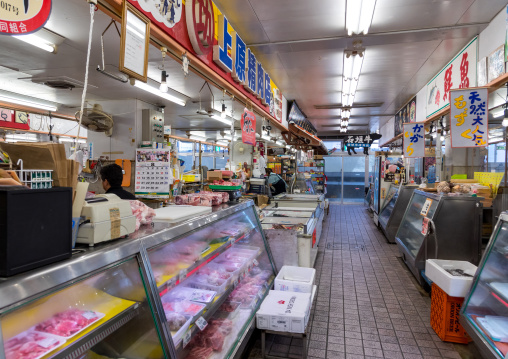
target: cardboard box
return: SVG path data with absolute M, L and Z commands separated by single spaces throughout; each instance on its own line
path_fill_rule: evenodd
M 300 267 L 292 266 L 283 266 L 275 279 L 274 289 L 279 291 L 296 292 L 307 293 L 311 293 L 314 285 L 315 280 L 315 276 L 316 270 L 313 268 Z
M 268 204 L 269 198 L 268 196 L 264 195 L 257 195 L 257 206 L 266 206 Z
M 311 304 L 311 293 L 306 293 L 286 292 L 271 290 L 261 305 L 256 315 L 257 327 L 260 329 L 264 329 L 282 332 L 304 333 L 309 319 Z
M 222 172 L 220 171 L 207 171 L 207 180 L 210 181 L 217 180 L 221 180 L 222 178 Z

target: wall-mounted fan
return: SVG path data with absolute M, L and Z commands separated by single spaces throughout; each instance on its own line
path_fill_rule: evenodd
M 83 112 L 82 121 L 82 125 L 86 128 L 91 131 L 98 132 L 104 132 L 107 137 L 111 136 L 113 132 L 113 126 L 114 124 L 112 116 L 103 111 L 101 104 L 94 104 L 93 108 L 85 108 Z M 82 111 L 77 111 L 75 115 L 76 118 L 79 122 L 80 112 Z

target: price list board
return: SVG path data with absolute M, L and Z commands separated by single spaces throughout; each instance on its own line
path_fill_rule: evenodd
M 163 149 L 136 149 L 136 156 L 135 190 L 135 195 L 140 198 L 169 198 L 170 188 L 170 151 Z

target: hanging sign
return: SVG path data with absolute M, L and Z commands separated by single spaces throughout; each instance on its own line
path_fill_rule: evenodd
M 425 131 L 423 122 L 415 122 L 413 123 L 408 123 L 403 125 L 403 153 L 406 158 L 416 158 L 425 157 Z
M 403 124 L 417 121 L 416 120 L 416 96 L 411 100 L 397 112 L 394 122 L 394 127 L 395 125 L 394 132 L 395 136 L 396 136 L 403 132 Z
M 147 80 L 148 56 L 150 33 L 150 20 L 146 17 L 132 5 L 124 1 L 123 10 L 120 61 L 119 70 L 141 81 L 146 82 Z
M 466 147 L 483 147 L 488 145 L 488 88 L 469 88 L 461 90 L 453 90 L 450 92 L 451 100 L 450 129 L 451 127 L 451 148 Z
M 427 85 L 427 118 L 441 110 L 451 103 L 450 98 L 450 90 L 455 89 L 468 88 L 477 86 L 477 61 L 478 37 L 475 37 L 472 41 L 461 50 Z
M 18 35 L 31 33 L 36 31 L 43 27 L 49 18 L 51 11 L 51 0 L 5 0 L 0 2 L 0 34 Z
M 256 118 L 254 113 L 244 108 L 244 112 L 241 117 L 242 141 L 243 143 L 248 144 L 254 146 L 256 143 Z

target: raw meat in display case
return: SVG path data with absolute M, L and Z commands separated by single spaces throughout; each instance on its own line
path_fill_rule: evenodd
M 100 319 L 105 316 L 104 314 L 92 311 L 86 311 L 75 309 L 71 309 L 55 315 L 49 319 L 35 326 L 34 330 L 36 331 L 48 333 L 67 338 L 69 338 L 76 334 Z
M 9 339 L 5 344 L 5 359 L 37 359 L 49 353 L 59 346 L 65 343 L 65 339 L 43 333 L 32 332 L 26 332 Z

